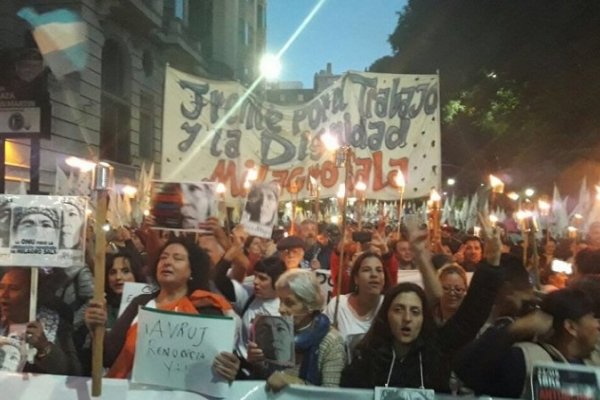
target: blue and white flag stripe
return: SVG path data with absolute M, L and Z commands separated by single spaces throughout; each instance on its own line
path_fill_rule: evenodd
M 20 10 L 17 15 L 27 21 L 33 28 L 33 36 L 43 56 L 46 63 L 53 73 L 58 78 L 75 71 L 79 71 L 86 67 L 87 55 L 87 26 L 76 13 L 68 10 L 62 9 L 42 14 L 38 14 L 33 8 L 27 7 Z

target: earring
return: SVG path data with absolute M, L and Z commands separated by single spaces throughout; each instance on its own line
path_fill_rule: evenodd
M 191 275 L 189 278 L 189 281 L 192 281 L 193 279 L 193 278 Z

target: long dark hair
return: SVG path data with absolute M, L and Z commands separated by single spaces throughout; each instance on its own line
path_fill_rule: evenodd
M 390 280 L 388 275 L 388 271 L 385 267 L 384 261 L 378 253 L 367 251 L 359 255 L 355 261 L 351 269 L 350 276 L 350 292 L 354 292 L 358 293 L 358 288 L 354 281 L 360 269 L 362 263 L 365 259 L 370 258 L 377 258 L 381 263 L 383 268 L 384 274 L 384 283 L 383 290 L 384 292 L 388 289 Z
M 108 283 L 108 279 L 115 260 L 119 258 L 124 258 L 128 263 L 129 268 L 134 276 L 135 282 L 144 282 L 144 278 L 142 272 L 142 265 L 139 264 L 138 259 L 129 252 L 125 250 L 121 250 L 117 253 L 107 253 L 105 256 L 105 290 L 107 303 L 113 306 L 119 306 L 121 299 L 121 294 L 113 292 Z
M 382 347 L 383 346 L 387 347 L 393 344 L 394 338 L 389 325 L 388 316 L 388 312 L 394 299 L 401 293 L 415 293 L 420 299 L 422 304 L 423 322 L 421 329 L 416 341 L 425 341 L 433 335 L 435 324 L 424 290 L 416 284 L 409 282 L 405 282 L 397 285 L 386 291 L 383 302 L 370 328 L 363 339 L 357 347 L 362 351 L 371 351 Z
M 160 256 L 167 247 L 173 244 L 178 244 L 184 247 L 187 251 L 191 272 L 191 279 L 189 280 L 187 285 L 189 294 L 196 290 L 201 290 L 210 291 L 209 281 L 210 279 L 211 261 L 208 253 L 199 247 L 193 240 L 184 237 L 170 239 L 159 251 L 159 256 L 152 269 L 152 276 L 156 281 L 157 266 L 160 260 Z

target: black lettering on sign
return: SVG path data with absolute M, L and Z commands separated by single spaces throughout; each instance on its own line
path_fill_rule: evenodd
M 191 102 L 194 106 L 194 108 L 190 110 L 182 103 L 180 107 L 181 112 L 184 117 L 191 120 L 195 120 L 201 115 L 203 108 L 206 104 L 204 100 L 203 95 L 207 94 L 209 90 L 209 85 L 206 83 L 195 83 L 188 81 L 184 80 L 180 80 L 179 83 L 181 89 L 185 90 L 190 89 L 195 98 Z

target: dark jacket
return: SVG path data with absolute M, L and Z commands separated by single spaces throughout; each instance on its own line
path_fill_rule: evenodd
M 368 388 L 385 385 L 390 374 L 389 386 L 415 388 L 422 387 L 442 392 L 450 392 L 449 384 L 452 359 L 456 352 L 473 339 L 488 317 L 495 299 L 501 280 L 500 268 L 495 268 L 481 263 L 473 276 L 469 290 L 456 314 L 443 325 L 434 329 L 433 333 L 426 337 L 419 337 L 404 358 L 397 357 L 392 366 L 392 343 L 383 343 L 376 349 L 358 347 L 355 357 L 342 373 L 341 386 L 345 387 Z M 421 369 L 423 377 L 421 382 Z

